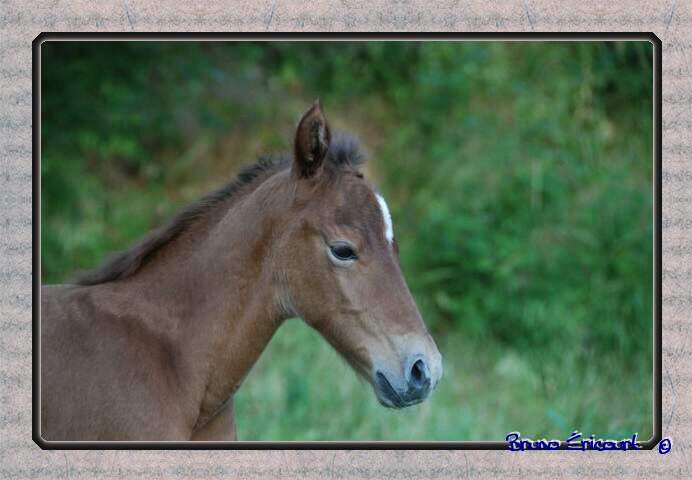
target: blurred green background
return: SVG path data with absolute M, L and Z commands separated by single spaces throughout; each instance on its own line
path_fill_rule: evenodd
M 397 412 L 380 407 L 370 387 L 358 379 L 323 339 L 297 319 L 283 324 L 236 396 L 238 435 L 242 440 L 501 440 L 510 431 L 520 430 L 524 436 L 566 438 L 574 428 L 596 436 L 650 438 L 652 429 L 652 46 L 645 42 L 506 42 L 413 42 L 46 43 L 42 46 L 41 266 L 43 283 L 67 282 L 76 271 L 95 267 L 109 252 L 123 248 L 170 217 L 177 209 L 232 177 L 259 154 L 289 149 L 297 119 L 319 95 L 332 126 L 358 135 L 371 154 L 365 172 L 379 184 L 392 210 L 403 270 L 419 306 L 443 354 L 445 375 L 429 402 Z

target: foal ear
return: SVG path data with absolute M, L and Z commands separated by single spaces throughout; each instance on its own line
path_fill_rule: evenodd
M 299 123 L 297 129 L 294 144 L 294 154 L 293 171 L 300 178 L 305 178 L 312 177 L 320 168 L 328 151 L 331 135 L 327 121 L 322 111 L 319 99 L 317 99 L 310 109 L 304 114 Z

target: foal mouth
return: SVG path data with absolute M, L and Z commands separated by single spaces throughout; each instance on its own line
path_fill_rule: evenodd
M 378 371 L 376 374 L 377 383 L 384 397 L 378 396 L 380 403 L 387 407 L 394 408 L 399 408 L 403 407 L 403 400 L 393 387 L 384 374 Z
M 420 403 L 426 398 L 425 396 L 421 397 L 412 397 L 408 395 L 402 396 L 391 384 L 387 378 L 383 373 L 378 371 L 376 374 L 376 382 L 379 391 L 377 397 L 379 402 L 385 407 L 399 409 Z

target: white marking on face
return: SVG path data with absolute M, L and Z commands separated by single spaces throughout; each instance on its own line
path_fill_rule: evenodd
M 384 222 L 385 228 L 385 236 L 388 242 L 392 244 L 394 234 L 393 233 L 393 226 L 391 217 L 389 209 L 387 204 L 384 199 L 380 194 L 376 194 L 377 201 L 381 210 Z

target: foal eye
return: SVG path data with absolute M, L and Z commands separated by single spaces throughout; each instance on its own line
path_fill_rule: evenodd
M 337 242 L 339 243 L 334 243 L 329 246 L 331 252 L 334 257 L 339 260 L 344 261 L 354 260 L 358 258 L 352 246 L 346 243 L 342 242 Z

